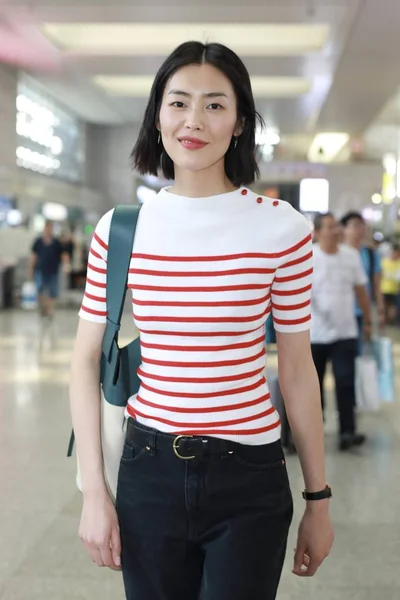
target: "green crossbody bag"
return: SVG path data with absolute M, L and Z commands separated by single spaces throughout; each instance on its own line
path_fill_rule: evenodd
M 125 301 L 131 256 L 140 207 L 127 205 L 121 205 L 115 208 L 111 221 L 108 245 L 106 287 L 107 324 L 103 339 L 100 369 L 101 404 L 101 436 L 105 479 L 110 492 L 115 500 L 116 494 L 119 465 L 125 438 L 125 410 L 128 399 L 138 392 L 140 384 L 137 371 L 141 363 L 140 337 L 137 338 L 124 347 L 119 346 L 118 341 L 122 315 Z M 75 436 L 72 431 L 68 454 L 71 455 Z M 77 485 L 81 490 L 81 481 L 78 459 Z

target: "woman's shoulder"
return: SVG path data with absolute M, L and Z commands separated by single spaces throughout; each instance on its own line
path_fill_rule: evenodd
M 286 235 L 293 233 L 295 237 L 299 234 L 310 235 L 311 233 L 311 225 L 305 216 L 291 205 L 289 202 L 279 199 L 261 195 L 257 195 L 257 200 L 261 206 L 263 206 L 268 215 L 268 221 L 275 230 L 282 229 Z

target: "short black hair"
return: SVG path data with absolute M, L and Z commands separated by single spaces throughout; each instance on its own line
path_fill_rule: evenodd
M 329 212 L 325 212 L 327 213 L 319 213 L 315 216 L 314 221 L 314 231 L 319 231 L 323 226 L 323 220 L 328 217 L 334 217 L 333 213 Z
M 159 116 L 163 95 L 167 82 L 176 71 L 185 66 L 194 65 L 210 64 L 220 70 L 230 81 L 236 94 L 238 123 L 243 122 L 243 131 L 237 139 L 237 148 L 231 143 L 225 156 L 225 171 L 227 176 L 233 184 L 238 186 L 252 183 L 259 174 L 259 170 L 256 159 L 256 145 L 255 138 L 257 123 L 264 124 L 262 117 L 256 112 L 249 73 L 241 59 L 230 48 L 218 43 L 205 44 L 195 41 L 190 41 L 179 45 L 164 62 L 155 77 L 137 140 L 131 155 L 134 167 L 142 174 L 150 173 L 157 176 L 160 167 L 165 178 L 169 180 L 174 179 L 174 163 L 158 140 L 159 132 L 156 126 Z
M 340 223 L 343 227 L 346 227 L 350 221 L 356 219 L 363 223 L 365 223 L 365 221 L 361 213 L 354 211 L 350 211 L 347 213 L 341 218 Z

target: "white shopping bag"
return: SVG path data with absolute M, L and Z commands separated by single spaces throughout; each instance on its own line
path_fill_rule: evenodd
M 356 401 L 357 405 L 361 410 L 370 411 L 377 411 L 380 407 L 380 395 L 378 381 L 378 371 L 377 364 L 374 358 L 370 354 L 356 358 Z
M 21 307 L 25 310 L 33 310 L 37 308 L 38 301 L 37 298 L 37 292 L 36 287 L 34 283 L 30 281 L 26 281 L 22 286 L 21 293 Z

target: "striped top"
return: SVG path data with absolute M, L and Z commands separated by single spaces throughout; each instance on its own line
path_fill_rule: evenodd
M 129 399 L 126 413 L 146 425 L 168 433 L 214 436 L 249 445 L 267 444 L 280 438 L 279 416 L 271 403 L 266 377 L 265 324 L 272 311 L 275 329 L 288 334 L 309 329 L 312 264 L 312 249 L 310 228 L 307 220 L 287 203 L 258 196 L 245 187 L 235 191 L 206 198 L 189 198 L 176 195 L 164 189 L 142 206 L 137 228 L 129 271 L 128 287 L 131 291 L 134 321 L 140 332 L 142 364 L 138 372 L 141 382 L 139 393 Z M 81 318 L 101 323 L 106 321 L 105 295 L 108 241 L 112 210 L 98 224 L 91 245 L 85 295 L 80 312 Z

